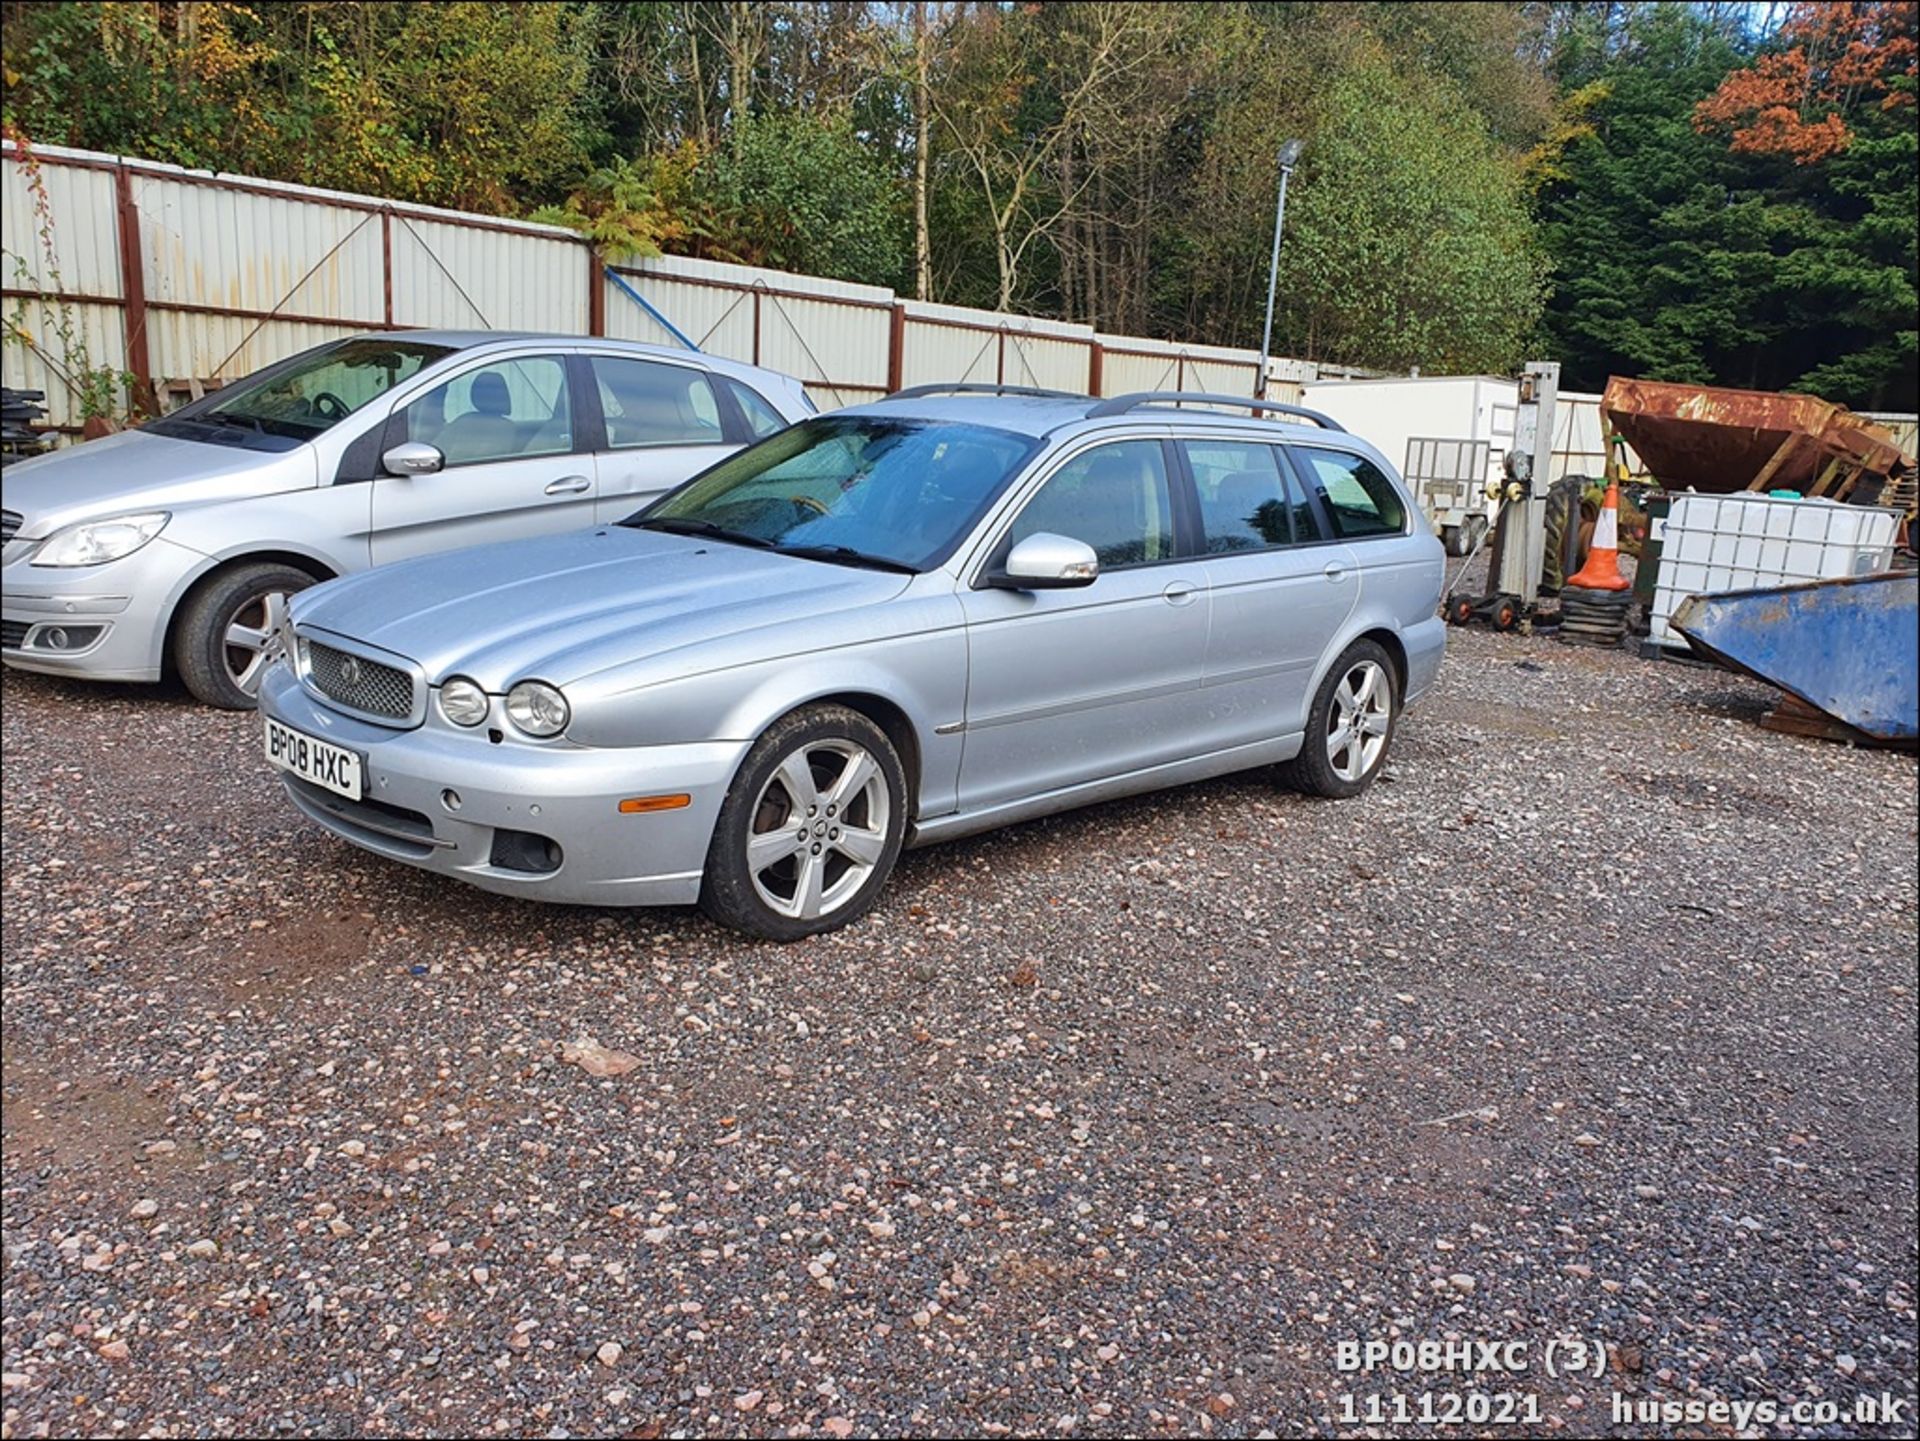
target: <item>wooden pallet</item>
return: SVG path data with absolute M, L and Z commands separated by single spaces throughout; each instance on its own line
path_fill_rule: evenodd
M 1767 729 L 1784 733 L 1838 741 L 1857 746 L 1876 746 L 1882 743 L 1790 694 L 1783 693 L 1777 704 L 1760 719 L 1759 724 Z

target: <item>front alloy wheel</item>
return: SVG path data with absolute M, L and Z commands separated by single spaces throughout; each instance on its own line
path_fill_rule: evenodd
M 801 709 L 777 721 L 750 750 L 721 809 L 708 854 L 700 901 L 710 918 L 766 940 L 791 941 L 849 924 L 874 903 L 902 848 L 908 809 L 906 777 L 896 749 L 885 732 L 869 718 L 843 706 L 822 704 Z
M 869 879 L 886 852 L 892 801 L 878 763 L 868 751 L 850 740 L 835 740 L 800 745 L 786 756 L 761 790 L 745 847 L 746 866 L 760 900 L 781 916 L 812 922 L 845 905 Z
M 315 582 L 312 574 L 277 562 L 242 562 L 216 572 L 190 593 L 176 617 L 173 628 L 174 661 L 181 677 L 195 698 L 224 709 L 252 709 L 270 656 L 269 643 L 290 596 Z

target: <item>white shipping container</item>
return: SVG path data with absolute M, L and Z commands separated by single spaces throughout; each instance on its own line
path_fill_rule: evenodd
M 1675 650 L 1687 650 L 1686 640 L 1668 622 L 1680 603 L 1693 594 L 1713 594 L 1874 573 L 1889 568 L 1900 514 L 1893 510 L 1847 505 L 1823 499 L 1790 499 L 1757 493 L 1707 494 L 1689 492 L 1674 496 L 1667 520 L 1656 523 L 1652 538 L 1663 543 L 1649 625 L 1652 642 Z

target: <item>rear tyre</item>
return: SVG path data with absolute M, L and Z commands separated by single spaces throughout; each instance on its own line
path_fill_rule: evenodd
M 1381 645 L 1362 639 L 1344 652 L 1323 680 L 1310 709 L 1301 753 L 1281 768 L 1281 779 L 1306 795 L 1346 800 L 1362 793 L 1377 779 L 1389 753 L 1399 713 L 1399 682 L 1393 661 Z
M 278 562 L 251 562 L 217 573 L 186 599 L 177 621 L 174 639 L 174 661 L 189 691 L 203 703 L 223 709 L 243 710 L 255 707 L 262 672 L 265 668 L 270 612 L 292 594 L 315 583 L 308 572 Z
M 871 908 L 899 856 L 905 833 L 909 800 L 904 769 L 886 733 L 864 716 L 843 706 L 818 705 L 792 713 L 773 725 L 751 749 L 722 806 L 707 858 L 699 905 L 712 920 L 758 938 L 786 942 L 840 928 Z

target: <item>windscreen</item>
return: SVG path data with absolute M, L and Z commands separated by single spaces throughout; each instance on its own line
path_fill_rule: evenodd
M 803 422 L 723 462 L 623 523 L 700 534 L 786 551 L 884 563 L 891 568 L 925 570 L 944 561 L 1037 445 L 1032 438 L 981 426 L 865 415 L 829 417 Z
M 253 428 L 267 434 L 299 440 L 310 440 L 453 351 L 448 347 L 386 337 L 356 338 L 320 349 L 259 376 L 237 382 L 173 418 L 209 424 Z

